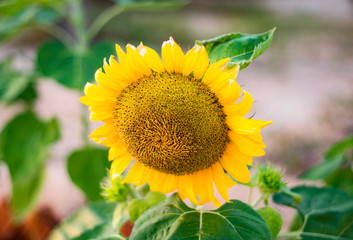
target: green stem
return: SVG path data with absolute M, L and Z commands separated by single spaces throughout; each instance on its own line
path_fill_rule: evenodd
M 264 196 L 264 194 L 261 194 L 252 204 L 251 206 L 254 208 L 260 203 Z
M 112 19 L 124 11 L 125 10 L 121 7 L 117 5 L 113 6 L 114 7 L 109 8 L 101 13 L 96 19 L 91 26 L 88 31 L 88 38 L 91 39 L 92 39 L 99 33 L 106 23 L 107 23 Z
M 87 114 L 86 105 L 85 107 L 82 103 L 81 105 L 81 114 L 82 132 L 82 136 L 84 140 L 84 145 L 87 146 L 89 145 L 89 137 L 88 139 L 89 133 L 89 123 Z
M 83 56 L 86 51 L 87 51 L 88 45 L 88 39 L 85 27 L 85 20 L 83 11 L 82 0 L 73 0 L 69 2 L 71 5 L 71 13 L 70 18 L 72 25 L 74 29 L 75 35 L 77 39 L 77 41 L 74 48 L 77 55 L 79 55 Z
M 280 233 L 277 235 L 277 239 L 282 238 L 297 239 L 301 236 L 299 235 L 303 232 L 294 231 L 296 232 L 290 232 Z
M 247 203 L 250 204 L 252 193 L 253 187 L 250 187 L 248 196 L 248 200 Z

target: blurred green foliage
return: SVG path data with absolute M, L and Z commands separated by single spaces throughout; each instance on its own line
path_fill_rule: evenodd
M 102 200 L 101 192 L 100 183 L 106 175 L 107 171 L 110 167 L 110 163 L 108 160 L 108 149 L 103 149 L 95 148 L 90 146 L 83 149 L 77 150 L 70 154 L 67 161 L 67 170 L 72 181 L 76 185 L 82 190 L 89 199 L 93 201 Z
M 60 133 L 58 121 L 54 118 L 49 121 L 44 121 L 40 119 L 32 112 L 27 112 L 17 116 L 8 123 L 2 131 L 0 137 L 0 150 L 3 161 L 7 164 L 10 173 L 12 185 L 12 189 L 11 206 L 14 210 L 15 218 L 18 219 L 26 215 L 37 200 L 38 193 L 42 184 L 44 176 L 46 160 L 49 154 L 49 149 L 50 145 L 59 139 Z
M 351 135 L 333 144 L 327 151 L 324 155 L 322 161 L 312 167 L 300 176 L 299 178 L 305 180 L 317 181 L 318 180 L 323 181 L 329 186 L 344 190 L 348 192 L 353 193 L 353 135 Z

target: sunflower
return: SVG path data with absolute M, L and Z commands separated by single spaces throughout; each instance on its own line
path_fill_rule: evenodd
M 260 134 L 261 129 L 273 122 L 250 119 L 244 117 L 249 111 L 253 102 L 252 96 L 241 88 L 235 80 L 239 70 L 239 65 L 230 69 L 225 67 L 229 59 L 223 59 L 210 65 L 205 46 L 196 45 L 184 55 L 182 50 L 172 38 L 162 44 L 161 57 L 152 49 L 141 43 L 137 48 L 130 44 L 126 45 L 126 53 L 116 44 L 118 62 L 113 55 L 108 62 L 104 59 L 103 69 L 98 69 L 95 75 L 97 84 L 86 83 L 85 94 L 80 100 L 83 104 L 89 105 L 91 121 L 101 121 L 105 124 L 96 129 L 89 137 L 95 141 L 109 147 L 109 160 L 113 160 L 110 171 L 113 178 L 119 176 L 134 161 L 123 181 L 138 186 L 148 182 L 151 190 L 166 193 L 177 190 L 181 199 L 188 199 L 196 205 L 201 205 L 210 201 L 216 206 L 221 205 L 214 192 L 214 183 L 222 198 L 229 202 L 228 189 L 236 184 L 232 179 L 245 184 L 251 179 L 247 165 L 253 166 L 252 156 L 263 156 L 265 147 Z

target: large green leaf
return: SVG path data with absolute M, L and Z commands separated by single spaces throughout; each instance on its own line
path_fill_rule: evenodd
M 103 201 L 99 202 L 95 202 L 83 207 L 73 214 L 67 219 L 60 224 L 52 233 L 48 240 L 55 240 L 60 239 L 64 240 L 81 239 L 110 239 L 103 236 L 112 237 L 113 231 L 112 225 L 114 208 L 116 207 L 116 203 L 107 203 Z M 113 239 L 120 239 L 118 238 L 110 238 Z
M 49 146 L 59 138 L 59 126 L 57 120 L 53 119 L 48 122 L 41 121 L 34 113 L 28 112 L 16 117 L 9 122 L 2 131 L 0 138 L 0 151 L 3 159 L 7 165 L 10 173 L 12 184 L 12 192 L 11 205 L 17 218 L 23 217 L 31 208 L 35 203 L 40 189 L 44 174 L 45 161 L 48 156 Z
M 130 239 L 193 239 L 197 240 L 202 239 L 204 240 L 209 239 L 271 239 L 270 231 L 262 218 L 249 206 L 237 200 L 233 200 L 229 203 L 222 205 L 219 209 L 212 211 L 199 211 L 188 207 L 180 200 L 177 194 L 173 194 L 163 202 L 146 211 L 136 222 Z
M 209 56 L 211 64 L 224 58 L 228 58 L 232 59 L 229 61 L 227 66 L 231 67 L 237 65 L 242 69 L 246 68 L 251 62 L 262 54 L 270 45 L 272 41 L 273 35 L 276 29 L 274 28 L 267 32 L 260 34 L 253 34 L 231 33 L 227 34 L 211 39 L 207 40 L 197 41 L 197 44 L 201 44 L 205 46 Z
M 345 158 L 345 154 L 348 149 L 353 149 L 353 134 L 344 139 L 333 144 L 327 152 L 325 153 L 323 161 L 316 165 L 300 176 L 301 179 L 306 180 L 323 180 L 329 177 L 333 173 L 340 168 L 343 162 L 348 159 Z M 349 160 L 352 161 L 352 155 Z M 349 170 L 351 168 L 348 166 Z
M 89 147 L 89 148 L 80 149 L 72 153 L 68 158 L 67 166 L 69 175 L 71 179 L 86 195 L 90 200 L 96 201 L 102 199 L 101 192 L 100 184 L 101 180 L 105 177 L 110 166 L 110 162 L 108 160 L 108 150 L 105 149 Z
M 302 223 L 300 236 L 305 240 L 314 239 L 320 240 L 329 239 L 337 239 L 344 240 L 353 239 L 353 195 L 333 188 L 323 188 L 303 186 L 299 186 L 290 190 L 301 195 L 302 199 L 301 203 L 297 205 L 293 205 L 294 199 L 284 193 L 279 193 L 274 195 L 273 200 L 277 203 L 293 207 L 298 210 L 299 214 L 300 214 Z
M 19 73 L 19 72 L 12 69 L 12 59 L 8 59 L 0 63 L 0 76 L 1 74 L 0 83 L 0 101 L 7 103 L 11 103 L 16 100 L 20 99 L 30 101 L 36 98 L 36 93 L 34 88 L 33 77 L 23 74 Z
M 114 53 L 114 44 L 99 43 L 94 46 L 83 56 L 74 53 L 64 45 L 58 42 L 47 42 L 42 45 L 38 51 L 37 62 L 37 66 L 40 72 L 45 76 L 50 77 L 67 87 L 81 90 L 87 82 L 94 80 L 94 74 L 97 69 L 102 66 L 104 57 L 108 57 Z

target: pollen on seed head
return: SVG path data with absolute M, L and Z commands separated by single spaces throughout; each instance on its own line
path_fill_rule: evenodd
M 228 128 L 225 122 L 225 115 L 215 95 L 206 85 L 190 76 L 186 77 L 178 73 L 157 73 L 139 80 L 126 87 L 117 99 L 114 114 L 114 121 L 116 130 L 126 145 L 128 150 L 135 159 L 143 164 L 161 172 L 176 175 L 190 174 L 209 167 L 219 160 L 222 155 L 226 145 L 229 141 L 228 134 Z

